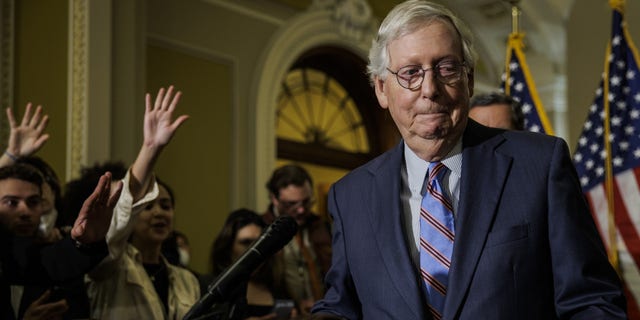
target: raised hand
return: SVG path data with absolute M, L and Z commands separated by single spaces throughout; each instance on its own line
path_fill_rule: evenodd
M 104 239 L 110 225 L 113 211 L 122 190 L 122 181 L 118 182 L 112 194 L 111 191 L 111 173 L 107 171 L 100 179 L 94 191 L 85 201 L 82 207 L 71 231 L 71 235 L 73 239 L 83 244 L 90 244 Z
M 166 91 L 162 87 L 158 92 L 155 100 L 152 104 L 151 95 L 147 93 L 145 97 L 145 112 L 143 128 L 144 140 L 138 155 L 131 168 L 131 177 L 129 185 L 129 189 L 135 202 L 141 199 L 151 185 L 154 165 L 163 149 L 170 141 L 176 131 L 189 117 L 188 115 L 182 115 L 173 120 L 173 113 L 181 97 L 181 92 L 179 91 L 174 94 L 174 87 L 170 86 Z
M 17 158 L 31 155 L 40 149 L 49 138 L 49 134 L 44 133 L 48 123 L 48 115 L 42 115 L 42 106 L 37 106 L 33 113 L 32 104 L 28 102 L 20 125 L 17 124 L 11 108 L 6 109 L 7 118 L 10 126 L 10 133 L 7 150 L 12 156 Z
M 144 120 L 144 143 L 146 147 L 155 148 L 161 148 L 168 143 L 179 126 L 188 119 L 188 115 L 182 115 L 173 120 L 173 113 L 181 97 L 181 92 L 179 91 L 173 94 L 174 88 L 175 87 L 171 86 L 165 91 L 164 87 L 160 89 L 153 104 L 152 104 L 150 94 L 147 93 L 145 97 L 146 106 Z

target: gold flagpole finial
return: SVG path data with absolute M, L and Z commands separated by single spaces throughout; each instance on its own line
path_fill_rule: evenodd
M 512 20 L 512 33 L 517 34 L 515 33 L 519 33 L 519 20 L 521 13 L 520 9 L 518 6 L 518 2 L 519 4 L 520 0 L 505 0 L 511 4 Z
M 612 9 L 615 9 L 623 13 L 625 12 L 626 2 L 626 0 L 609 0 L 609 4 Z

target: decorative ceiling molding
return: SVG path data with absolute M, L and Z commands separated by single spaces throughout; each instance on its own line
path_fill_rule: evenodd
M 309 8 L 310 11 L 327 10 L 331 13 L 330 18 L 336 22 L 339 27 L 340 34 L 346 38 L 349 38 L 359 42 L 365 41 L 371 39 L 370 35 L 377 32 L 378 23 L 374 18 L 371 8 L 366 0 L 314 0 L 312 4 Z

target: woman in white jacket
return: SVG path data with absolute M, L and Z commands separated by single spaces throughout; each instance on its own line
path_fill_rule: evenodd
M 170 265 L 161 254 L 161 244 L 170 234 L 173 224 L 173 201 L 166 187 L 158 186 L 153 175 L 153 167 L 162 149 L 166 146 L 177 129 L 189 116 L 183 115 L 173 120 L 173 112 L 180 97 L 180 91 L 173 95 L 173 86 L 166 91 L 161 88 L 153 105 L 150 97 L 147 93 L 144 126 L 144 141 L 139 154 L 131 168 L 126 174 L 122 194 L 116 207 L 107 237 L 110 254 L 104 261 L 88 274 L 88 292 L 91 302 L 91 318 L 100 319 L 182 319 L 200 295 L 198 282 L 194 275 L 185 269 Z

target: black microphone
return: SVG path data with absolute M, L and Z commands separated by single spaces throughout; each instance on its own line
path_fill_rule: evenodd
M 237 289 L 239 284 L 247 282 L 254 270 L 269 257 L 289 243 L 297 232 L 298 225 L 294 218 L 287 216 L 282 216 L 277 218 L 246 252 L 211 283 L 208 288 L 207 293 L 188 311 L 183 320 L 194 319 L 210 309 L 214 302 L 223 302 Z

